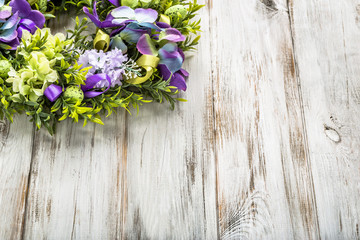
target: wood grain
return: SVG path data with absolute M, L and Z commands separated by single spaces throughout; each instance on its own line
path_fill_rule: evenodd
M 35 133 L 31 173 L 23 236 L 26 239 L 116 239 L 121 238 L 126 208 L 127 189 L 126 182 L 127 158 L 127 141 L 126 114 L 123 110 L 117 115 L 105 120 L 107 126 L 96 125 L 91 123 L 83 129 L 82 123 L 75 124 L 70 121 L 65 121 L 58 125 L 57 133 L 53 138 L 44 130 Z M 57 20 L 49 23 L 54 32 L 59 31 L 65 32 L 65 26 L 71 27 L 74 23 L 73 19 L 64 16 Z
M 45 238 L 52 239 L 101 239 L 106 238 L 111 239 L 120 238 L 126 198 L 126 144 L 125 113 L 113 118 L 108 120 L 108 124 L 104 127 L 91 124 L 85 128 L 68 121 L 61 124 L 55 137 L 50 137 L 45 131 L 37 132 L 35 136 L 30 186 L 26 215 L 26 219 L 24 239 L 41 239 Z
M 0 121 L 0 215 L 0 239 L 19 239 L 22 233 L 28 186 L 28 180 L 31 162 L 33 139 L 33 124 L 28 122 L 28 119 L 24 116 L 16 116 L 13 123 L 10 127 L 10 123 L 5 121 Z
M 290 1 L 291 17 L 298 71 L 302 92 L 310 156 L 318 209 L 317 210 L 319 223 L 320 237 L 324 239 L 359 239 L 360 206 L 359 202 L 360 192 L 359 184 L 360 180 L 359 168 L 360 152 L 360 82 L 359 78 L 360 74 L 360 50 L 359 46 L 360 32 L 359 16 L 360 12 L 360 2 L 355 0 L 348 0 L 340 2 L 331 0 L 325 1 Z
M 217 237 L 215 173 L 215 164 L 213 150 L 213 132 L 211 86 L 211 66 L 205 63 L 211 57 L 207 50 L 210 45 L 208 30 L 202 37 L 206 39 L 199 48 L 200 58 L 190 58 L 186 66 L 189 71 L 194 73 L 189 81 L 189 88 L 199 89 L 183 96 L 190 100 L 187 104 L 179 104 L 176 111 L 171 111 L 168 106 L 155 104 L 145 105 L 139 115 L 126 116 L 124 111 L 114 120 L 106 120 L 105 128 L 98 126 L 82 128 L 69 122 L 59 126 L 58 133 L 54 138 L 49 138 L 44 131 L 35 135 L 35 146 L 25 229 L 25 238 L 31 239 L 46 238 L 55 239 L 59 236 L 66 238 L 83 239 L 145 238 L 165 239 L 177 236 L 181 238 L 212 238 Z M 208 18 L 204 9 L 204 29 L 208 28 Z M 196 69 L 203 69 L 205 74 Z
M 358 44 L 360 37 L 360 2 L 356 0 L 334 1 L 250 0 L 246 1 L 216 0 L 201 0 L 207 5 L 201 12 L 203 32 L 198 52 L 187 58 L 185 67 L 191 74 L 187 92 L 180 95 L 189 101 L 177 105 L 175 111 L 154 103 L 144 106 L 138 115 L 133 111 L 132 117 L 120 109 L 119 114 L 105 120 L 106 126 L 91 124 L 84 128 L 68 121 L 59 124 L 56 137 L 50 137 L 45 130 L 36 131 L 24 116 L 17 118 L 13 126 L 0 121 L 0 239 L 360 239 L 359 229 L 360 209 L 359 199 L 360 119 L 360 50 Z M 61 17 L 49 25 L 55 32 L 73 24 L 71 18 Z
M 316 203 L 310 164 L 307 152 L 306 138 L 304 134 L 305 127 L 302 120 L 302 104 L 296 77 L 289 18 L 285 1 L 229 1 L 212 1 L 211 19 L 213 67 L 216 123 L 216 145 L 218 164 L 218 187 L 220 236 L 224 239 L 234 239 L 241 238 L 258 239 L 269 238 L 276 239 L 283 238 L 308 239 L 317 238 L 319 234 L 316 211 Z
M 129 138 L 128 143 L 128 203 L 127 220 L 125 232 L 128 239 L 214 239 L 217 235 L 215 174 L 214 141 L 214 127 L 212 111 L 212 95 L 211 66 L 208 61 L 211 57 L 209 50 L 211 40 L 209 32 L 208 6 L 201 11 L 203 32 L 201 43 L 195 57 L 188 58 L 184 67 L 192 73 L 188 81 L 189 90 L 180 96 L 189 99 L 187 103 L 177 104 L 176 110 L 172 111 L 165 106 L 156 104 L 145 106 L 138 116 L 133 116 L 128 119 Z

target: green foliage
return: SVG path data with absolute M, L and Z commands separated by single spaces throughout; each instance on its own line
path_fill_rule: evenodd
M 201 30 L 200 26 L 201 20 L 194 20 L 196 16 L 198 11 L 206 5 L 201 5 L 197 3 L 197 0 L 192 1 L 178 0 L 160 0 L 158 7 L 158 11 L 162 12 L 166 12 L 166 10 L 174 6 L 178 5 L 182 5 L 187 7 L 187 14 L 183 15 L 179 13 L 177 15 L 173 15 L 169 16 L 171 20 L 171 26 L 179 30 L 182 34 L 186 36 L 186 41 L 182 42 L 179 46 L 184 52 L 187 51 L 195 50 L 195 46 L 197 45 L 200 38 L 199 33 Z
M 79 12 L 81 11 L 82 7 L 91 7 L 93 2 L 92 0 L 51 0 L 48 4 L 48 5 L 52 5 L 54 6 L 54 10 L 59 12 L 63 11 L 67 11 L 70 10 L 74 8 Z
M 69 29 L 67 32 L 66 38 L 67 40 L 71 40 L 73 41 L 73 45 L 71 45 L 71 49 L 67 50 L 73 54 L 71 58 L 77 57 L 75 55 L 83 53 L 85 50 L 92 49 L 92 41 L 89 41 L 87 32 L 88 24 L 88 19 L 84 18 L 80 21 L 79 17 L 77 16 L 75 20 L 75 26 L 73 30 Z
M 0 77 L 0 119 L 2 119 L 6 118 L 10 121 L 12 122 L 13 121 L 13 117 L 16 112 L 16 109 L 11 105 L 13 105 L 11 100 L 10 98 L 12 94 L 11 92 L 11 88 L 8 88 L 5 84 L 4 86 L 4 82 Z
M 73 41 L 78 38 L 81 45 L 85 43 L 79 36 L 82 32 L 84 25 L 78 22 L 76 27 L 72 35 L 67 37 L 62 34 L 51 35 L 49 29 L 37 30 L 34 36 L 27 32 L 23 32 L 22 43 L 18 48 L 16 56 L 8 59 L 13 65 L 6 80 L 0 79 L 0 119 L 5 117 L 12 121 L 13 116 L 16 112 L 20 113 L 24 112 L 28 115 L 38 128 L 45 126 L 51 134 L 54 132 L 56 123 L 58 119 L 57 113 L 51 112 L 51 102 L 43 96 L 44 91 L 52 82 L 62 86 L 79 85 L 84 84 L 85 77 L 89 68 L 81 68 L 76 61 L 79 55 L 73 50 L 78 46 Z M 78 105 L 73 106 L 69 103 L 69 110 L 72 118 L 76 119 L 76 113 L 83 110 L 78 110 Z M 91 117 L 90 119 L 96 121 L 96 117 Z
M 11 121 L 16 113 L 26 113 L 39 129 L 45 127 L 50 134 L 54 134 L 57 122 L 71 119 L 75 122 L 83 122 L 84 127 L 89 121 L 99 124 L 104 124 L 101 117 L 103 114 L 107 117 L 116 112 L 118 108 L 124 109 L 130 113 L 131 107 L 138 111 L 142 105 L 153 101 L 161 103 L 167 102 L 171 109 L 175 108 L 176 102 L 186 100 L 179 98 L 177 88 L 170 86 L 170 80 L 166 81 L 162 79 L 156 69 L 148 81 L 138 85 L 131 84 L 124 82 L 122 86 L 111 88 L 105 93 L 93 98 L 74 97 L 70 94 L 65 94 L 66 89 L 80 89 L 81 85 L 85 84 L 86 76 L 89 69 L 78 65 L 77 60 L 82 53 L 93 48 L 93 41 L 88 38 L 87 27 L 89 21 L 85 18 L 80 20 L 77 16 L 75 28 L 68 30 L 66 35 L 58 34 L 52 35 L 49 29 L 38 30 L 33 36 L 25 31 L 21 43 L 16 52 L 17 53 L 5 50 L 0 53 L 0 60 L 8 60 L 12 66 L 9 72 L 9 76 L 0 75 L 0 119 L 6 118 Z M 195 20 L 196 14 L 204 6 L 198 4 L 196 0 L 192 1 L 180 0 L 137 0 L 136 6 L 131 2 L 123 0 L 123 4 L 133 7 L 150 8 L 157 10 L 159 14 L 167 13 L 171 21 L 171 26 L 178 29 L 187 39 L 177 45 L 184 51 L 194 50 L 200 39 L 200 20 Z M 48 18 L 53 17 L 54 11 L 66 11 L 75 7 L 78 11 L 85 5 L 92 12 L 93 0 L 65 0 L 57 1 L 33 0 L 29 3 L 35 8 L 41 11 Z M 144 72 L 135 62 L 140 55 L 135 46 L 128 46 L 128 56 L 132 57 L 123 67 L 125 74 L 124 79 L 142 75 Z M 50 102 L 44 95 L 44 91 L 52 82 L 62 88 L 63 94 L 54 102 Z M 104 20 L 109 12 L 115 8 L 108 0 L 97 1 L 97 12 L 100 19 Z M 107 29 L 108 34 L 114 29 Z M 164 44 L 160 40 L 158 44 Z M 106 89 L 98 89 L 103 92 Z

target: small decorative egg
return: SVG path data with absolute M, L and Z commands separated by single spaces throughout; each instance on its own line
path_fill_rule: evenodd
M 182 18 L 184 18 L 186 16 L 187 12 L 187 8 L 185 6 L 181 5 L 177 5 L 173 6 L 169 8 L 165 11 L 165 15 L 170 16 L 168 17 L 173 17 L 173 18 L 178 16 L 179 13 Z
M 64 93 L 64 98 L 71 101 L 82 101 L 84 98 L 84 94 L 80 87 L 76 86 L 71 86 L 67 88 Z
M 7 60 L 0 60 L 0 77 L 4 79 L 8 77 L 8 73 L 9 73 L 11 67 L 11 63 Z

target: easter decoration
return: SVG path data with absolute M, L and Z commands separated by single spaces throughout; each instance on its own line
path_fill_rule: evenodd
M 139 111 L 140 106 L 151 101 L 168 102 L 173 110 L 177 101 L 187 101 L 179 97 L 179 92 L 187 90 L 186 80 L 190 74 L 182 67 L 185 57 L 184 52 L 194 50 L 200 38 L 200 20 L 194 20 L 196 13 L 203 7 L 195 0 L 51 0 L 0 0 L 0 120 L 5 118 L 12 122 L 16 114 L 26 114 L 39 130 L 43 126 L 53 135 L 58 122 L 70 118 L 75 122 L 83 121 L 84 126 L 90 121 L 103 125 L 101 115 L 110 116 L 118 107 L 123 108 L 130 113 L 130 106 Z M 55 34 L 45 25 L 59 14 L 75 15 L 75 25 L 73 29 L 68 29 L 66 34 L 60 33 Z M 96 31 L 88 33 L 87 27 L 93 23 L 96 27 Z

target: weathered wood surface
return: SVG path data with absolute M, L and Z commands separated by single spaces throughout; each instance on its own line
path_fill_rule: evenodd
M 311 165 L 311 170 L 313 177 L 314 191 L 316 198 L 317 213 L 312 220 L 318 223 L 318 234 L 324 239 L 359 239 L 360 209 L 359 199 L 360 195 L 360 124 L 360 50 L 359 46 L 360 32 L 360 2 L 349 0 L 340 2 L 335 0 L 323 1 L 311 0 L 307 1 L 290 1 L 289 5 L 297 66 L 297 71 L 301 86 L 301 91 L 308 146 L 307 150 Z
M 244 239 L 359 239 L 360 191 L 360 128 L 357 124 L 360 120 L 360 46 L 360 2 L 352 0 L 337 1 L 250 0 L 246 1 L 206 0 L 207 7 L 202 10 L 203 35 L 198 54 L 186 61 L 186 67 L 191 73 L 188 92 L 181 94 L 190 101 L 178 105 L 174 113 L 162 105 L 152 104 L 143 107 L 138 116 L 130 116 L 123 112 L 106 120 L 105 127 L 90 124 L 86 128 L 67 122 L 60 124 L 55 137 L 51 137 L 44 131 L 36 132 L 25 117 L 18 117 L 14 125 L 0 122 L 0 239 Z M 61 19 L 61 25 L 71 24 L 69 19 Z

